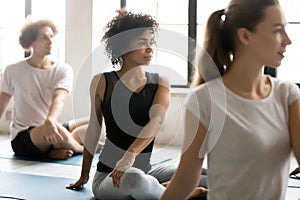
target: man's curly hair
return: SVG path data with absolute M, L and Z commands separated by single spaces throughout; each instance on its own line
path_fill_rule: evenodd
M 38 35 L 40 29 L 47 26 L 51 28 L 54 34 L 55 35 L 56 35 L 58 31 L 56 26 L 51 20 L 47 19 L 42 19 L 35 22 L 31 22 L 27 24 L 21 29 L 21 33 L 19 37 L 19 42 L 21 46 L 25 49 L 29 49 L 34 41 L 37 39 Z
M 105 27 L 105 32 L 103 38 L 102 36 L 102 41 L 104 41 L 106 45 L 105 49 L 107 54 L 111 58 L 112 64 L 116 64 L 120 62 L 120 58 L 124 52 L 129 47 L 129 43 L 132 39 L 137 37 L 142 34 L 146 29 L 150 30 L 154 33 L 157 32 L 159 24 L 152 16 L 147 14 L 136 13 L 129 12 L 123 9 L 117 11 L 118 15 L 113 18 Z M 119 37 L 116 35 L 128 31 L 128 34 L 123 34 Z M 130 31 L 131 30 L 135 30 L 134 31 Z

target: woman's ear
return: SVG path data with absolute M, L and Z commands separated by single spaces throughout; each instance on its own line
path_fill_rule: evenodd
M 240 42 L 244 45 L 245 45 L 249 44 L 250 40 L 251 32 L 247 29 L 243 27 L 241 29 L 240 27 L 237 31 L 237 37 Z

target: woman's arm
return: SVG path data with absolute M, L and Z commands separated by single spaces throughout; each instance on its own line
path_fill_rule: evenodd
M 92 80 L 90 86 L 90 96 L 91 106 L 90 119 L 85 138 L 84 146 L 83 159 L 81 175 L 78 181 L 66 187 L 68 189 L 80 189 L 84 184 L 88 182 L 90 170 L 92 164 L 93 156 L 95 152 L 99 138 L 100 138 L 102 123 L 103 116 L 102 115 L 101 104 L 101 100 L 102 96 L 101 95 L 105 87 L 105 79 L 100 77 L 103 75 L 96 75 Z
M 206 133 L 206 130 L 202 124 L 191 112 L 187 110 L 185 116 L 185 136 L 184 145 L 182 149 L 182 153 L 179 165 L 177 170 L 168 186 L 161 199 L 164 200 L 170 200 L 177 199 L 175 200 L 187 199 L 193 191 L 198 185 L 201 174 L 203 159 L 205 159 L 201 156 L 199 156 L 199 152 L 202 145 L 204 141 Z
M 163 124 L 165 117 L 170 101 L 170 91 L 168 79 L 164 77 L 160 77 L 159 84 L 156 94 L 153 100 L 152 105 L 149 111 L 149 117 L 150 117 L 149 121 L 139 134 L 138 137 L 132 144 L 128 149 L 127 151 L 130 152 L 137 154 L 141 152 L 148 144 L 150 144 L 153 139 L 157 134 L 161 128 Z
M 149 111 L 150 118 L 148 123 L 146 125 L 142 130 L 139 135 L 127 150 L 121 160 L 117 163 L 115 169 L 109 174 L 113 179 L 113 185 L 118 188 L 120 179 L 124 172 L 126 170 L 132 166 L 135 160 L 135 158 L 146 146 L 150 144 L 161 128 L 164 121 L 165 115 L 169 105 L 170 99 L 170 91 L 168 79 L 164 77 L 160 77 L 159 84 L 156 94 L 153 100 L 152 105 Z
M 299 167 L 300 165 L 300 122 L 300 99 L 298 99 L 289 106 L 289 125 L 291 136 L 291 143 L 295 157 L 296 157 L 298 164 Z M 300 173 L 300 169 L 298 166 L 292 173 L 291 171 L 291 175 L 295 174 Z

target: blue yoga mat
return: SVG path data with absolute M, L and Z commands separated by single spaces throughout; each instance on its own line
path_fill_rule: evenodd
M 11 145 L 10 141 L 6 139 L 7 140 L 0 140 L 0 158 L 10 159 L 17 160 L 37 161 L 43 162 L 56 163 L 62 164 L 71 165 L 81 166 L 83 157 L 81 154 L 79 154 L 72 156 L 72 157 L 65 160 L 54 160 L 47 158 L 38 158 L 40 159 L 35 158 L 15 156 L 13 151 Z M 99 154 L 98 152 L 97 154 L 95 154 L 93 161 L 92 166 L 96 166 L 98 160 Z
M 76 180 L 71 179 L 42 176 L 25 174 L 6 172 L 0 172 L 0 198 L 13 199 L 43 200 L 53 200 L 57 199 L 68 200 L 96 200 L 93 196 L 91 189 L 91 179 L 85 187 L 78 191 L 66 189 L 65 187 Z
M 7 140 L 0 140 L 0 158 L 2 158 L 16 160 L 38 161 L 41 162 L 57 163 L 61 164 L 72 165 L 81 166 L 83 157 L 81 154 L 72 156 L 73 157 L 66 159 L 68 160 L 54 160 L 46 158 L 39 158 L 39 159 L 27 157 L 20 157 L 15 156 L 13 151 L 12 150 L 11 146 L 10 141 L 6 139 Z M 179 159 L 180 153 L 180 148 L 176 147 L 162 147 L 160 148 L 156 148 L 153 152 L 151 159 L 151 163 L 153 167 L 157 166 L 158 165 L 166 164 L 171 161 L 172 162 Z M 96 166 L 97 164 L 100 153 L 95 153 L 93 161 L 92 166 Z
M 298 178 L 289 178 L 288 185 L 288 187 L 296 188 L 300 188 L 300 179 Z

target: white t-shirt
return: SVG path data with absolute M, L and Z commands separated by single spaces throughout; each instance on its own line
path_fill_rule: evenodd
M 37 126 L 43 124 L 46 117 L 47 117 L 52 98 L 53 91 L 58 88 L 66 89 L 70 93 L 72 89 L 73 79 L 73 69 L 67 64 L 62 64 L 54 63 L 53 66 L 47 69 L 41 69 L 35 68 L 29 65 L 26 60 L 23 60 L 14 64 L 7 66 L 3 74 L 1 85 L 1 91 L 13 96 L 14 100 L 14 104 L 11 127 L 10 125 L 11 140 L 13 140 L 19 132 L 28 128 L 31 126 Z
M 272 89 L 270 93 L 266 98 L 259 100 L 250 100 L 237 95 L 223 85 L 221 79 L 216 79 L 200 86 L 193 91 L 187 98 L 185 103 L 187 108 L 197 117 L 208 131 L 205 146 L 208 160 L 208 174 L 209 200 L 234 200 L 238 199 L 249 200 L 257 199 L 270 200 L 284 200 L 287 186 L 289 174 L 289 161 L 292 150 L 290 142 L 290 138 L 288 124 L 288 106 L 300 97 L 300 93 L 299 89 L 295 84 L 289 83 L 270 77 L 272 85 Z

